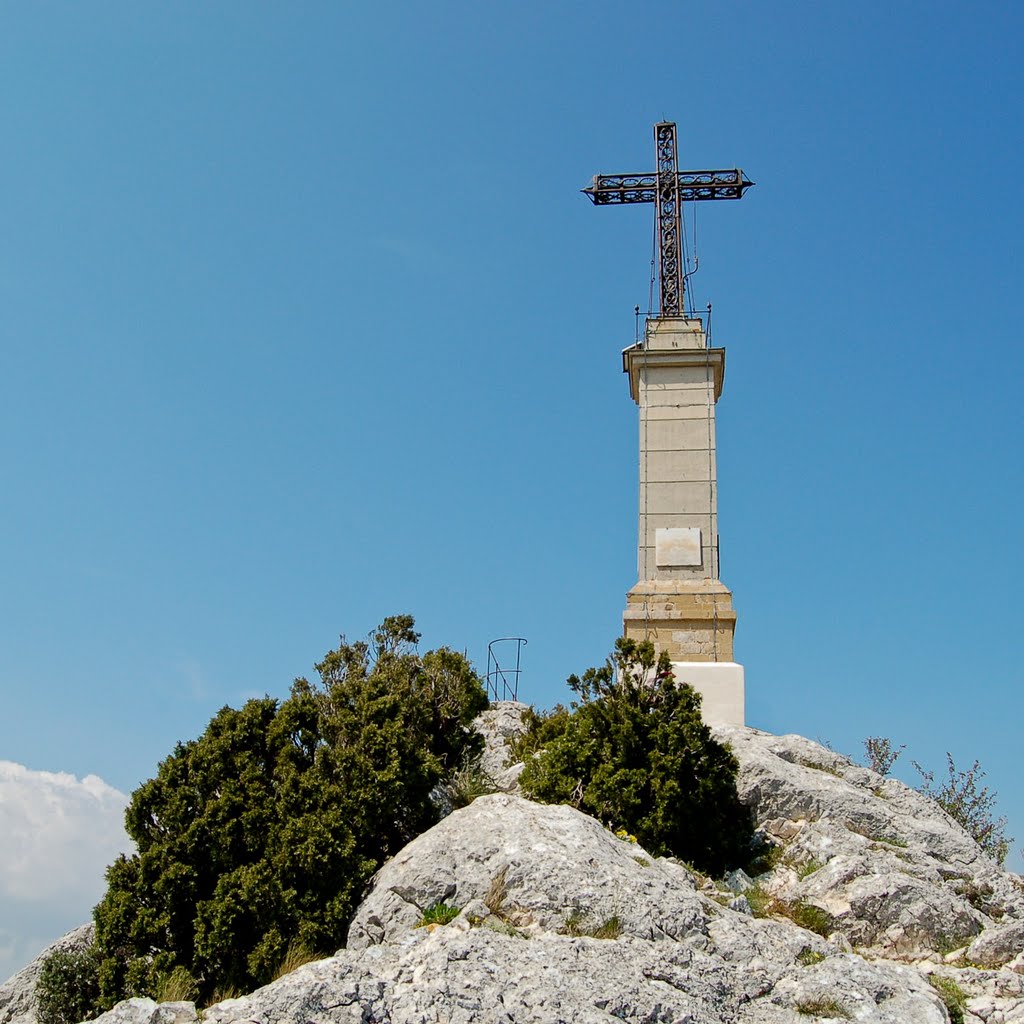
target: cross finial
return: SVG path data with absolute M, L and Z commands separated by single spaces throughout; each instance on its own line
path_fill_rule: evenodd
M 595 175 L 591 185 L 582 191 L 597 205 L 629 203 L 655 203 L 659 243 L 660 317 L 681 317 L 685 311 L 685 278 L 680 251 L 682 202 L 742 198 L 745 190 L 753 185 L 740 169 L 678 172 L 676 123 L 665 121 L 654 125 L 656 160 L 656 172 L 652 174 Z

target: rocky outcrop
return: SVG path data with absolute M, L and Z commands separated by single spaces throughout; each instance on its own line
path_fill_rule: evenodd
M 970 947 L 986 966 L 1001 966 L 1024 949 L 1024 895 L 1019 877 L 1001 870 L 935 802 L 898 781 L 885 778 L 799 735 L 778 737 L 747 728 L 724 727 L 715 731 L 718 738 L 730 743 L 740 763 L 739 789 L 742 801 L 752 808 L 759 828 L 777 847 L 780 856 L 771 872 L 758 881 L 766 893 L 784 904 L 807 904 L 824 910 L 831 918 L 836 932 L 854 947 L 876 956 L 913 959 Z
M 655 857 L 572 808 L 534 804 L 508 791 L 479 798 L 412 842 L 378 872 L 352 923 L 346 948 L 239 999 L 223 1001 L 203 1012 L 209 1024 L 306 1024 L 468 1022 L 687 1022 L 691 1024 L 776 1024 L 847 1019 L 876 1024 L 940 1024 L 958 1017 L 970 1024 L 1024 1024 L 1024 892 L 1020 878 L 1002 871 L 931 800 L 798 736 L 775 737 L 751 729 L 721 728 L 716 734 L 731 744 L 740 764 L 739 791 L 775 852 L 754 879 L 739 870 L 721 881 L 707 878 L 671 859 Z M 513 790 L 519 771 L 507 765 L 507 737 L 516 735 L 523 705 L 493 707 L 480 722 L 488 742 L 483 771 Z M 106 1024 L 196 1024 L 194 1006 L 130 999 L 99 1019 Z M 0 1024 L 32 1024 L 28 1019 L 0 1018 Z
M 250 996 L 208 1008 L 204 1020 L 213 1024 L 247 1021 L 262 1024 L 314 1021 L 350 1022 L 387 1021 L 396 1024 L 499 1022 L 597 1024 L 601 1022 L 687 1022 L 691 1024 L 794 1024 L 808 1020 L 815 1006 L 842 1005 L 859 1020 L 888 1024 L 942 1024 L 946 1018 L 932 989 L 918 976 L 901 969 L 869 964 L 843 953 L 814 967 L 794 965 L 765 992 L 765 976 L 682 943 L 650 942 L 629 937 L 613 941 L 553 936 L 545 940 L 525 940 L 484 928 L 449 927 L 409 933 L 402 942 L 345 954 L 307 966 Z
M 511 792 L 516 789 L 519 775 L 523 767 L 522 763 L 510 763 L 509 743 L 524 732 L 523 716 L 529 709 L 528 705 L 514 701 L 495 701 L 475 719 L 474 726 L 484 739 L 484 747 L 479 766 L 501 791 Z
M 652 940 L 684 938 L 702 927 L 705 899 L 697 894 L 693 876 L 675 862 L 655 860 L 631 843 L 617 838 L 597 821 L 566 806 L 543 806 L 510 794 L 482 797 L 414 840 L 381 869 L 351 925 L 347 944 L 350 949 L 394 940 L 415 927 L 426 909 L 440 902 L 463 908 L 475 900 L 484 906 L 482 913 L 507 922 L 525 934 L 555 933 L 569 926 L 596 928 L 613 919 L 621 933 Z
M 92 945 L 94 938 L 93 924 L 87 924 L 72 931 L 42 951 L 30 964 L 14 975 L 0 987 L 0 1024 L 36 1024 L 36 1002 L 35 989 L 43 963 L 47 957 L 56 952 L 71 952 L 85 949 Z
M 272 1024 L 306 1021 L 590 1021 L 795 1022 L 818 1010 L 839 1007 L 862 1021 L 911 1024 L 946 1020 L 939 997 L 920 972 L 898 965 L 868 962 L 787 921 L 758 920 L 720 904 L 682 864 L 654 857 L 570 807 L 538 805 L 510 794 L 480 798 L 413 842 L 379 872 L 352 925 L 347 948 L 249 996 L 210 1007 L 204 1019 L 222 1024 L 238 1021 Z M 442 903 L 458 915 L 446 925 L 424 925 Z
M 121 1002 L 108 1012 L 101 1015 L 97 1020 L 102 1020 L 106 1024 L 194 1024 L 200 1019 L 192 1002 L 168 1002 L 160 1003 L 148 998 L 132 998 Z

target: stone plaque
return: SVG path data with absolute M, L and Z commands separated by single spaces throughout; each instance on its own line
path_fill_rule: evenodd
M 657 528 L 655 532 L 656 564 L 658 568 L 693 567 L 702 565 L 702 541 L 700 527 L 680 527 L 678 528 Z

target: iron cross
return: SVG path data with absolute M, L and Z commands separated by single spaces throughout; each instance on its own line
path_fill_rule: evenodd
M 655 203 L 659 243 L 660 317 L 680 317 L 684 311 L 684 278 L 682 261 L 680 257 L 681 205 L 683 201 L 741 199 L 745 190 L 753 185 L 740 169 L 695 171 L 679 171 L 677 161 L 677 135 L 675 122 L 659 122 L 654 127 L 657 169 L 655 174 L 595 175 L 589 188 L 581 190 L 597 205 L 632 203 Z

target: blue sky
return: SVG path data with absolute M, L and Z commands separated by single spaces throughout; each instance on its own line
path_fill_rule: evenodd
M 20 4 L 0 12 L 0 100 L 6 152 L 0 167 L 0 581 L 0 757 L 35 771 L 93 775 L 129 793 L 180 740 L 197 735 L 220 705 L 286 689 L 344 634 L 362 636 L 388 613 L 413 612 L 428 645 L 464 647 L 481 668 L 492 637 L 525 635 L 523 697 L 543 706 L 565 698 L 564 678 L 602 659 L 618 632 L 636 561 L 636 416 L 619 363 L 649 289 L 651 208 L 596 209 L 578 192 L 594 174 L 651 167 L 653 122 L 677 120 L 683 166 L 741 166 L 757 184 L 741 203 L 702 204 L 694 299 L 714 303 L 714 341 L 729 351 L 725 393 L 718 408 L 722 575 L 738 606 L 737 657 L 746 665 L 750 725 L 827 740 L 854 755 L 868 734 L 908 744 L 897 774 L 915 782 L 910 757 L 940 769 L 948 749 L 962 765 L 980 757 L 1014 835 L 1024 841 L 1024 807 L 1014 746 L 1021 713 L 1021 267 L 1019 8 L 993 3 L 746 4 L 441 3 Z

